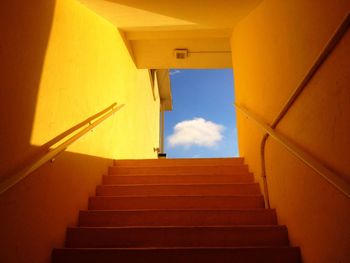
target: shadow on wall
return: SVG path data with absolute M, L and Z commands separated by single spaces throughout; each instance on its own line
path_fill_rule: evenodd
M 63 152 L 54 163 L 47 163 L 34 172 L 29 176 L 0 196 L 0 206 L 1 210 L 0 223 L 0 261 L 8 263 L 25 263 L 32 262 L 49 263 L 53 247 L 59 248 L 64 246 L 65 235 L 67 226 L 74 226 L 77 222 L 79 209 L 87 209 L 88 195 L 93 195 L 95 190 L 96 185 L 100 183 L 103 175 L 107 172 L 107 167 L 113 164 L 112 160 L 93 156 L 68 152 Z
M 0 1 L 0 29 L 1 33 L 0 52 L 0 70 L 1 74 L 0 105 L 0 117 L 2 124 L 0 137 L 1 142 L 0 153 L 0 180 L 7 174 L 14 172 L 14 168 L 23 162 L 22 160 L 31 157 L 37 148 L 30 146 L 30 139 L 34 117 L 40 80 L 46 51 L 50 33 L 55 5 L 55 0 L 42 0 L 32 1 L 12 0 L 10 1 Z

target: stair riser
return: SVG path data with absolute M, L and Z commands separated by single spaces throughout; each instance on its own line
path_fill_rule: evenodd
M 196 227 L 194 228 L 68 228 L 67 235 L 66 246 L 69 248 L 111 248 L 160 247 L 193 247 L 194 244 L 200 247 L 239 247 L 262 246 L 289 246 L 286 228 L 282 227 L 246 227 L 224 228 L 216 228 Z
M 206 195 L 217 196 L 221 195 L 225 196 L 230 195 L 256 195 L 260 194 L 259 184 L 233 184 L 229 185 L 155 185 L 129 186 L 110 186 L 106 185 L 98 186 L 96 190 L 96 196 L 114 196 L 143 195 L 147 196 L 172 195 Z
M 248 211 L 222 211 L 218 210 L 210 211 L 158 211 L 150 210 L 152 211 L 84 211 L 80 212 L 79 221 L 79 226 L 98 227 L 138 226 L 200 226 L 235 225 L 276 225 L 277 223 L 276 215 L 274 210 Z
M 166 184 L 170 185 L 175 184 L 215 184 L 250 183 L 254 183 L 254 179 L 252 174 L 246 173 L 248 174 L 226 175 L 192 175 L 172 176 L 170 175 L 166 176 L 159 175 L 161 176 L 103 176 L 103 184 Z
M 164 196 L 160 197 L 91 197 L 89 200 L 89 210 L 122 210 L 151 209 L 228 209 L 249 209 L 264 208 L 264 201 L 262 196 L 250 196 L 228 197 L 209 197 L 205 196 L 195 197 Z
M 118 160 L 114 161 L 114 165 L 118 167 L 128 167 L 132 166 L 147 167 L 165 167 L 188 166 L 215 166 L 240 165 L 244 163 L 244 158 L 225 158 L 203 159 L 197 159 L 193 158 L 191 159 L 157 159 L 135 160 Z
M 214 262 L 227 263 L 300 263 L 300 251 L 296 248 L 238 248 L 234 249 L 176 249 L 168 250 L 164 249 L 142 250 L 120 250 L 110 249 L 106 250 L 90 249 L 71 249 L 66 249 L 54 250 L 52 263 L 75 263 L 79 262 L 90 263 L 113 263 L 117 262 L 130 263 L 148 263 L 155 262 L 178 263 L 193 263 L 195 262 L 210 263 Z
M 169 174 L 173 175 L 188 174 L 195 174 L 204 175 L 208 174 L 213 175 L 224 174 L 231 175 L 239 173 L 248 173 L 248 167 L 245 165 L 237 165 L 235 166 L 204 166 L 206 167 L 201 166 L 195 167 L 197 166 L 186 166 L 182 167 L 178 166 L 172 167 L 121 167 L 115 166 L 109 167 L 109 174 L 112 175 L 118 174 L 121 175 L 165 175 Z

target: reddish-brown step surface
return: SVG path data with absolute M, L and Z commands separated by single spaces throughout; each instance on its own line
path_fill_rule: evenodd
M 234 158 L 195 158 L 187 159 L 183 158 L 167 159 L 142 159 L 134 160 L 130 159 L 122 160 L 118 160 L 114 161 L 114 166 L 121 167 L 139 166 L 142 167 L 165 167 L 188 166 L 211 166 L 215 165 L 216 166 L 239 165 L 244 164 L 244 158 L 240 157 Z
M 112 175 L 116 174 L 121 175 L 147 175 L 151 174 L 158 175 L 179 175 L 184 174 L 189 175 L 187 174 L 217 175 L 221 174 L 222 175 L 226 174 L 231 175 L 242 173 L 248 173 L 248 166 L 241 164 L 243 165 L 235 165 L 231 166 L 229 165 L 221 166 L 217 165 L 203 166 L 175 166 L 171 167 L 161 166 L 153 166 L 155 167 L 148 166 L 144 167 L 136 166 L 125 167 L 113 166 L 109 167 L 109 174 Z
M 227 175 L 220 175 L 222 174 L 214 175 L 193 174 L 181 175 L 124 175 L 111 175 L 103 176 L 103 184 L 114 184 L 112 185 L 119 184 L 171 184 L 169 185 L 178 184 L 212 184 L 219 183 L 217 184 L 248 183 L 254 183 L 253 174 L 249 173 L 241 173 L 243 174 Z
M 264 208 L 264 201 L 261 195 L 252 196 L 243 195 L 241 196 L 155 196 L 119 196 L 107 197 L 103 196 L 93 197 L 89 198 L 89 210 L 118 210 L 122 209 L 124 210 L 147 209 L 219 209 L 249 209 Z
M 250 210 L 105 210 L 97 211 L 95 210 L 81 211 L 79 217 L 79 226 L 98 227 L 137 226 L 189 226 L 232 225 L 276 225 L 277 222 L 275 210 L 267 209 L 252 209 Z
M 274 263 L 300 263 L 300 252 L 298 248 L 290 247 L 286 227 L 278 225 L 275 209 L 264 209 L 264 200 L 257 183 L 254 183 L 254 176 L 243 163 L 243 158 L 220 158 L 218 159 L 172 159 L 150 160 L 130 160 L 116 161 L 114 166 L 109 168 L 109 175 L 103 176 L 103 184 L 96 187 L 96 196 L 89 198 L 89 210 L 80 212 L 78 227 L 71 227 L 67 229 L 66 248 L 53 250 L 52 263 L 91 262 L 107 263 L 122 262 L 127 263 L 182 262 L 186 263 L 199 262 Z
M 244 183 L 238 184 L 239 183 L 235 184 L 185 184 L 161 185 L 115 185 L 101 185 L 97 186 L 96 191 L 96 196 L 133 196 L 137 195 L 148 196 L 166 196 L 173 195 L 177 196 L 182 195 L 189 196 L 193 195 L 196 196 L 201 195 L 214 196 L 245 195 L 259 195 L 260 193 L 259 185 L 256 183 Z
M 117 262 L 130 263 L 195 263 L 199 262 L 204 263 L 211 263 L 215 262 L 226 263 L 300 263 L 300 252 L 298 248 L 292 247 L 248 247 L 246 248 L 162 248 L 140 249 L 57 249 L 53 251 L 53 259 L 52 263 L 75 263 L 79 262 L 90 263 L 113 263 Z
M 258 246 L 288 246 L 289 244 L 286 227 L 282 226 L 193 226 L 179 227 L 174 227 L 80 227 L 68 228 L 67 232 L 66 247 L 73 248 L 116 248 L 130 248 L 153 247 L 191 247 L 195 246 L 202 247 L 235 247 Z

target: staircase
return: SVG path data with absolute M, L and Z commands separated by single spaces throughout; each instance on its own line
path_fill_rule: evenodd
M 89 210 L 79 212 L 79 227 L 71 227 L 67 229 L 66 248 L 53 250 L 52 263 L 92 262 L 97 263 L 128 262 L 156 262 L 177 263 L 181 262 L 288 263 L 300 263 L 300 252 L 298 248 L 289 246 L 288 234 L 285 226 L 278 225 L 274 209 L 264 209 L 264 201 L 259 189 L 242 158 L 225 158 L 223 159 L 171 159 L 149 160 L 129 160 L 117 161 L 114 166 L 109 168 L 109 175 L 103 177 L 103 185 L 97 186 L 96 196 L 89 199 Z

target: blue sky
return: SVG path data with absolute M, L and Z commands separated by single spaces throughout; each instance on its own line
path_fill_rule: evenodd
M 233 105 L 234 98 L 233 85 L 233 76 L 232 69 L 197 70 L 187 69 L 172 69 L 170 72 L 171 85 L 172 89 L 173 110 L 169 112 L 165 112 L 165 148 L 168 158 L 196 158 L 238 156 L 237 143 L 236 117 Z

